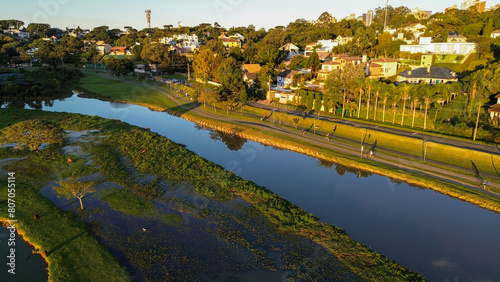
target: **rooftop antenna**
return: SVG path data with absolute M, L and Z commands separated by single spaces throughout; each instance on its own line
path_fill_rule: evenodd
M 384 28 L 384 32 L 387 28 L 387 23 L 388 7 L 388 1 L 390 0 L 387 0 L 386 3 L 385 13 Z
M 147 18 L 148 28 L 151 28 L 151 10 L 149 9 L 147 10 L 145 10 L 146 16 Z

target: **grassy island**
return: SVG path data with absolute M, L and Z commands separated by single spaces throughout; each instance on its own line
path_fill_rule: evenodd
M 74 213 L 60 209 L 39 193 L 43 186 L 73 176 L 82 177 L 96 173 L 95 168 L 106 178 L 100 181 L 122 186 L 124 190 L 107 189 L 96 192 L 103 202 L 108 202 L 112 209 L 121 214 L 159 221 L 174 227 L 183 223 L 183 213 L 194 208 L 184 204 L 175 212 L 164 213 L 159 210 L 157 200 L 169 192 L 167 187 L 179 187 L 187 185 L 193 189 L 198 201 L 228 203 L 242 198 L 251 206 L 240 208 L 258 218 L 264 218 L 266 223 L 277 236 L 296 236 L 319 246 L 336 259 L 326 264 L 335 269 L 346 269 L 335 274 L 339 278 L 393 281 L 410 281 L 424 280 L 421 275 L 408 269 L 348 237 L 343 230 L 321 222 L 315 217 L 265 188 L 245 180 L 198 156 L 182 146 L 152 132 L 117 121 L 71 114 L 2 109 L 0 113 L 1 127 L 34 118 L 49 122 L 64 130 L 97 130 L 102 137 L 99 142 L 84 148 L 92 154 L 92 165 L 85 164 L 83 157 L 66 153 L 62 148 L 68 141 L 62 145 L 52 145 L 45 149 L 34 152 L 1 148 L 2 158 L 16 158 L 16 160 L 4 166 L 3 170 L 23 171 L 23 182 L 19 188 L 19 199 L 24 199 L 18 205 L 19 210 L 20 232 L 41 252 L 48 249 L 48 256 L 50 280 L 68 280 L 85 277 L 110 277 L 127 279 L 127 274 L 106 249 L 91 234 L 95 227 L 86 225 L 75 219 Z M 262 267 L 272 270 L 273 266 L 246 238 L 241 231 L 234 230 L 229 233 L 224 233 L 232 236 L 220 238 L 231 244 L 247 246 L 253 255 L 261 258 L 257 269 Z M 201 207 L 194 207 L 198 219 L 209 218 L 219 209 L 210 210 L 211 203 Z M 246 226 L 249 215 L 236 220 Z M 1 206 L 6 207 L 6 196 L 2 194 Z M 296 273 L 296 278 L 306 278 L 307 273 Z M 301 264 L 292 260 L 285 268 Z M 78 201 L 73 198 L 72 205 L 79 207 Z M 34 219 L 32 213 L 39 213 L 40 219 Z M 145 178 L 151 177 L 155 180 L 144 182 Z

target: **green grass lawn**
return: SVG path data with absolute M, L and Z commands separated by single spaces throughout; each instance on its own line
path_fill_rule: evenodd
M 409 154 L 419 158 L 423 158 L 423 145 L 422 140 L 371 130 L 364 130 L 356 127 L 325 121 L 317 121 L 313 120 L 314 114 L 306 118 L 299 117 L 298 127 L 307 129 L 311 132 L 316 131 L 322 134 L 331 133 L 336 125 L 337 127 L 335 135 L 359 142 L 363 134 L 365 147 L 377 146 L 391 149 L 405 154 Z M 111 78 L 104 78 L 88 72 L 81 81 L 82 87 L 110 98 L 138 104 L 158 106 L 176 111 L 181 110 L 174 102 L 155 90 L 118 81 Z M 472 162 L 481 173 L 498 174 L 494 166 L 500 166 L 500 157 L 496 155 L 490 155 L 434 143 L 427 143 L 427 159 L 460 166 L 467 169 L 472 169 Z M 227 114 L 226 110 L 219 110 L 215 112 L 222 117 L 232 117 L 257 122 L 273 122 L 272 111 L 246 106 L 242 112 L 256 115 L 259 117 L 241 116 L 239 108 Z M 412 111 L 408 110 L 405 113 L 406 130 L 419 131 L 423 124 L 423 113 L 418 110 L 415 120 L 415 128 L 408 127 L 411 123 Z M 284 126 L 294 127 L 293 116 L 276 112 L 274 118 L 275 125 L 279 123 L 280 115 Z M 386 126 L 392 126 L 392 109 L 388 107 L 386 111 Z M 367 112 L 362 109 L 359 121 L 372 124 L 373 120 L 363 120 Z M 434 116 L 431 110 L 427 121 L 428 126 L 432 127 Z M 377 119 L 380 123 L 382 119 L 382 110 L 379 106 Z M 129 95 L 134 91 L 143 91 L 148 94 L 140 95 Z M 401 113 L 396 112 L 396 125 L 401 121 Z M 208 111 L 213 112 L 212 107 L 201 107 Z M 268 118 L 263 121 L 259 120 L 268 114 Z M 373 119 L 373 110 L 369 116 Z M 220 103 L 219 108 L 225 107 Z M 160 88 L 166 92 L 167 88 Z M 185 109 L 181 113 L 186 113 Z
M 18 220 L 18 231 L 23 234 L 40 253 L 48 252 L 46 259 L 49 264 L 49 281 L 128 281 L 127 271 L 119 264 L 118 260 L 114 257 L 92 236 L 88 232 L 83 223 L 75 220 L 75 215 L 71 212 L 63 211 L 54 205 L 51 201 L 40 194 L 37 189 L 30 185 L 18 183 L 16 191 L 16 216 Z M 3 210 L 7 210 L 7 193 L 0 193 L 0 206 Z M 34 219 L 34 214 L 38 214 L 41 219 Z
M 161 93 L 153 89 L 146 87 L 148 82 L 142 82 L 145 84 L 132 84 L 119 81 L 115 78 L 102 77 L 93 73 L 88 72 L 84 72 L 85 76 L 80 81 L 79 87 L 92 93 L 84 93 L 84 96 L 93 96 L 111 100 L 124 101 L 141 105 L 154 107 L 159 110 L 171 107 L 172 105 L 171 101 Z

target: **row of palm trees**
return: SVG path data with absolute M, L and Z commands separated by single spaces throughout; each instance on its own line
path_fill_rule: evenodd
M 425 129 L 427 125 L 427 114 L 429 109 L 433 104 L 438 107 L 449 102 L 462 91 L 462 83 L 428 85 L 430 84 L 416 84 L 402 83 L 397 86 L 368 78 L 357 78 L 352 85 L 346 89 L 336 89 L 327 94 L 327 105 L 324 107 L 329 109 L 337 105 L 349 110 L 350 113 L 356 110 L 358 118 L 372 119 L 376 121 L 380 106 L 382 109 L 382 122 L 386 122 L 386 114 L 388 106 L 392 107 L 392 123 L 396 124 L 396 112 L 398 107 L 401 107 L 402 114 L 399 123 L 403 126 L 405 121 L 407 105 L 412 112 L 412 122 L 411 126 L 415 127 L 415 118 L 417 106 L 425 109 L 423 127 Z M 361 108 L 364 103 L 366 106 L 366 116 L 361 118 Z M 341 115 L 344 116 L 344 110 Z M 347 94 L 343 94 L 344 90 Z

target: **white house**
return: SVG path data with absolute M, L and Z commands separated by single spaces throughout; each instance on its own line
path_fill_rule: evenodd
M 323 52 L 330 53 L 334 47 L 339 46 L 339 42 L 336 40 L 338 39 L 334 40 L 328 39 L 330 40 L 318 40 L 317 42 L 308 44 L 305 49 L 304 56 L 309 57 L 312 52 L 313 52 L 315 48 L 317 52 Z
M 293 85 L 294 80 L 294 76 L 297 74 L 304 73 L 310 73 L 310 69 L 292 70 L 287 69 L 277 75 L 277 86 L 280 88 L 288 88 Z
M 419 53 L 428 54 L 426 53 L 435 54 L 447 54 L 462 55 L 466 55 L 472 53 L 476 51 L 476 43 L 428 43 L 430 44 L 407 45 L 400 45 L 400 52 L 408 52 L 412 54 Z
M 500 29 L 498 30 L 496 30 L 491 33 L 491 37 L 494 38 L 500 37 Z
M 418 33 L 416 32 L 424 31 L 426 28 L 426 26 L 419 23 L 413 23 L 403 28 L 403 30 L 410 32 L 413 34 Z
M 344 37 L 339 35 L 334 41 L 339 45 L 336 46 L 340 45 L 344 45 L 347 44 L 352 41 L 353 37 L 351 36 L 344 36 Z
M 111 45 L 106 43 L 103 41 L 98 41 L 95 47 L 97 51 L 100 55 L 105 54 L 109 54 L 111 51 L 112 47 Z
M 24 39 L 28 39 L 30 38 L 30 34 L 27 32 L 22 30 L 16 29 L 8 29 L 3 31 L 4 34 L 8 34 L 19 37 L 20 38 Z
M 317 45 L 319 45 L 321 46 L 320 51 L 327 52 L 331 52 L 333 48 L 339 45 L 339 43 L 334 41 L 335 40 L 328 39 L 330 40 L 318 40 Z

